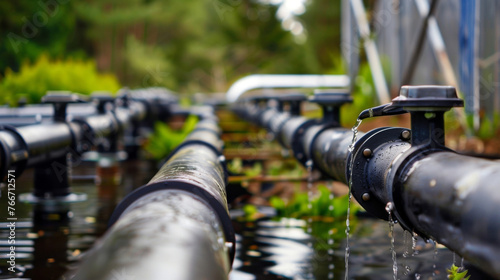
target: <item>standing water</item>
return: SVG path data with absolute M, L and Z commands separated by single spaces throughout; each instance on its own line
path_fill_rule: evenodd
M 350 171 L 349 181 L 348 186 L 349 184 L 348 204 L 346 222 L 346 238 L 345 261 L 345 280 L 347 280 L 349 275 L 348 267 L 349 265 L 349 260 L 350 250 L 349 245 L 350 223 L 349 219 L 350 213 L 350 208 L 352 196 L 351 190 L 352 182 L 352 176 L 354 164 L 353 155 L 354 146 L 357 140 L 358 129 L 362 122 L 362 119 L 357 119 L 356 124 L 352 127 L 353 137 L 351 143 L 348 150 L 350 154 L 350 160 L 349 173 Z

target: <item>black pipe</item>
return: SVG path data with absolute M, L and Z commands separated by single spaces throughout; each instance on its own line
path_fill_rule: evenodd
M 381 128 L 368 132 L 356 144 L 352 153 L 354 165 L 352 180 L 352 194 L 366 210 L 380 218 L 388 220 L 390 214 L 404 229 L 416 233 L 425 239 L 432 239 L 446 246 L 496 278 L 500 278 L 500 220 L 497 215 L 500 211 L 500 194 L 497 190 L 500 177 L 500 163 L 458 154 L 444 146 L 444 112 L 463 103 L 457 96 L 454 87 L 438 86 L 403 86 L 400 95 L 388 107 L 410 113 L 412 130 L 401 128 Z
M 115 271 L 121 271 L 133 275 L 140 272 L 141 277 L 150 279 L 162 277 L 172 279 L 227 279 L 235 251 L 235 237 L 228 211 L 226 196 L 226 183 L 227 177 L 220 139 L 216 137 L 220 131 L 211 129 L 215 117 L 201 123 L 170 156 L 167 161 L 149 183 L 130 193 L 116 208 L 109 222 L 110 228 L 103 238 L 89 254 L 72 279 L 107 279 Z M 138 251 L 142 252 L 138 259 L 133 257 L 138 255 L 130 253 Z M 104 264 L 101 258 L 106 259 Z
M 345 171 L 347 156 L 347 151 L 352 139 L 352 132 L 340 127 L 339 109 L 343 104 L 353 102 L 349 95 L 343 91 L 331 90 L 316 91 L 310 101 L 319 104 L 323 110 L 323 119 L 309 119 L 296 115 L 300 107 L 300 102 L 306 100 L 304 96 L 295 94 L 285 95 L 279 98 L 280 102 L 293 104 L 288 111 L 282 112 L 275 108 L 262 108 L 256 100 L 262 100 L 266 98 L 252 98 L 250 102 L 245 100 L 233 106 L 235 113 L 244 119 L 259 124 L 275 135 L 276 139 L 287 149 L 291 149 L 295 157 L 305 166 L 308 160 L 312 160 L 313 166 L 328 176 L 340 181 L 346 182 Z
M 370 213 L 385 220 L 389 219 L 389 211 L 394 219 L 405 229 L 414 232 L 427 239 L 433 239 L 445 245 L 495 277 L 500 278 L 500 220 L 497 215 L 500 211 L 500 194 L 497 190 L 500 179 L 500 163 L 457 154 L 444 146 L 444 122 L 443 113 L 453 107 L 462 106 L 463 102 L 457 98 L 454 87 L 426 86 L 406 86 L 401 89 L 401 95 L 391 103 L 363 111 L 360 115 L 360 119 L 371 117 L 410 113 L 412 130 L 404 128 L 379 128 L 358 136 L 359 140 L 355 144 L 351 153 L 348 149 L 352 139 L 352 132 L 341 128 L 326 127 L 317 124 L 305 127 L 300 140 L 295 137 L 306 120 L 300 117 L 290 117 L 282 124 L 279 132 L 285 147 L 293 149 L 295 155 L 299 151 L 305 151 L 306 158 L 311 159 L 314 167 L 319 169 L 332 178 L 345 182 L 352 180 L 352 194 L 361 205 Z M 291 145 L 293 141 L 300 142 L 300 145 Z M 284 115 L 274 115 L 285 119 Z M 350 176 L 352 162 L 352 178 Z

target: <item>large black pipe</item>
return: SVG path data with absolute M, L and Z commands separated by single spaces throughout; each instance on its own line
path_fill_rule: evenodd
M 454 87 L 438 86 L 403 86 L 400 95 L 390 104 L 371 109 L 371 113 L 363 112 L 361 117 L 410 112 L 412 130 L 401 128 L 381 128 L 369 132 L 357 142 L 352 154 L 355 166 L 352 179 L 352 187 L 353 195 L 363 207 L 373 214 L 387 220 L 390 212 L 392 216 L 404 229 L 414 232 L 427 239 L 432 239 L 446 246 L 489 274 L 500 279 L 500 200 L 500 194 L 497 190 L 500 177 L 500 163 L 458 154 L 444 146 L 444 112 L 463 103 L 457 96 Z
M 116 272 L 131 276 L 136 275 L 149 279 L 227 279 L 234 253 L 235 237 L 228 211 L 226 196 L 226 179 L 225 164 L 219 135 L 220 131 L 214 127 L 215 118 L 208 118 L 199 124 L 187 138 L 171 155 L 167 161 L 149 183 L 130 193 L 116 208 L 110 220 L 110 228 L 100 242 L 99 241 L 80 267 L 73 279 L 108 279 Z
M 454 88 L 450 87 L 428 86 L 412 87 L 404 86 L 401 91 L 401 97 L 394 99 L 393 103 L 366 110 L 360 114 L 360 118 L 398 114 L 410 112 L 412 120 L 412 130 L 404 128 L 377 128 L 365 134 L 360 133 L 351 153 L 349 149 L 352 139 L 352 132 L 341 128 L 318 125 L 308 126 L 300 139 L 300 145 L 290 144 L 295 141 L 303 118 L 277 113 L 270 120 L 285 119 L 279 126 L 270 127 L 282 127 L 277 131 L 286 147 L 294 150 L 294 155 L 299 151 L 305 151 L 306 158 L 312 160 L 314 166 L 330 177 L 345 183 L 352 179 L 352 194 L 361 205 L 370 213 L 380 218 L 388 220 L 390 211 L 393 218 L 405 229 L 418 234 L 427 239 L 433 239 L 453 250 L 494 277 L 500 278 L 500 192 L 497 191 L 500 180 L 500 163 L 457 154 L 444 146 L 444 112 L 455 106 L 460 106 L 463 102 L 458 99 Z M 262 114 L 255 108 L 246 110 L 241 105 L 236 112 L 243 117 Z M 353 169 L 350 179 L 350 167 L 351 161 Z
M 284 148 L 290 149 L 298 160 L 305 165 L 307 161 L 311 160 L 313 166 L 332 178 L 347 183 L 345 174 L 348 150 L 353 136 L 352 131 L 341 127 L 338 112 L 338 108 L 343 104 L 351 101 L 350 97 L 343 92 L 320 92 L 314 96 L 323 108 L 325 119 L 309 119 L 298 115 L 301 101 L 306 100 L 296 94 L 286 95 L 278 99 L 282 102 L 295 102 L 288 111 L 281 111 L 277 108 L 262 106 L 262 100 L 267 100 L 263 97 L 248 99 L 234 105 L 234 112 L 242 118 L 248 120 L 265 128 L 274 135 Z M 332 114 L 327 110 L 329 106 L 335 107 Z M 278 97 L 268 97 L 267 99 L 277 99 Z M 359 132 L 359 136 L 364 135 Z

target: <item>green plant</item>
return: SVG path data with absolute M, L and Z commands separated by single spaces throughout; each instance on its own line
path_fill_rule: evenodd
M 89 94 L 94 91 L 105 91 L 116 92 L 120 87 L 116 77 L 110 74 L 102 74 L 98 73 L 94 61 L 72 60 L 57 60 L 53 61 L 49 60 L 47 56 L 43 55 L 34 64 L 24 63 L 18 73 L 12 71 L 8 68 L 4 79 L 0 81 L 0 104 L 8 103 L 14 107 L 20 97 L 26 98 L 28 103 L 39 103 L 42 97 L 47 91 L 56 90 L 61 90 L 70 91 L 83 94 Z
M 326 186 L 320 185 L 318 188 L 318 194 L 310 199 L 307 193 L 295 193 L 294 197 L 287 203 L 282 198 L 274 196 L 270 200 L 271 206 L 277 210 L 278 216 L 283 217 L 303 218 L 307 217 L 330 218 L 344 217 L 347 215 L 348 201 L 347 195 L 337 197 L 333 197 Z M 351 204 L 351 215 L 355 214 L 360 208 L 355 204 Z
M 243 208 L 243 212 L 245 213 L 245 220 L 248 221 L 254 221 L 260 217 L 261 215 L 258 210 L 258 208 L 254 205 L 250 204 L 246 204 Z
M 268 170 L 268 175 L 275 176 L 301 176 L 304 172 L 304 170 L 298 162 L 299 161 L 285 161 L 282 160 L 278 161 L 270 162 Z
M 450 268 L 451 269 L 447 269 L 448 277 L 448 279 L 455 280 L 469 280 L 470 276 L 467 276 L 468 270 L 465 270 L 460 272 L 461 268 L 457 267 L 454 263 Z
M 372 74 L 368 63 L 366 61 L 360 65 L 358 74 L 354 81 L 352 81 L 354 84 L 354 89 L 352 93 L 353 103 L 345 105 L 341 107 L 341 117 L 342 125 L 348 127 L 352 126 L 357 118 L 360 112 L 365 109 L 374 107 L 374 106 L 378 105 Z
M 233 158 L 227 165 L 229 171 L 234 174 L 243 174 L 248 177 L 254 177 L 258 176 L 262 174 L 263 167 L 261 162 L 255 162 L 252 167 L 247 167 L 243 166 L 243 162 L 241 158 Z
M 154 132 L 149 138 L 145 147 L 145 149 L 151 157 L 157 160 L 161 159 L 165 157 L 173 151 L 186 137 L 194 128 L 198 122 L 198 118 L 194 115 L 190 115 L 185 121 L 183 127 L 179 130 L 175 130 L 171 128 L 166 124 L 162 122 L 156 122 L 154 126 Z

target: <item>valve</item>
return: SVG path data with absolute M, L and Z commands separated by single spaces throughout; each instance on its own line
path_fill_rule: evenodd
M 97 109 L 98 114 L 103 114 L 107 111 L 114 105 L 115 99 L 110 93 L 106 92 L 94 92 L 91 94 L 91 98 L 94 103 L 96 103 Z
M 313 96 L 309 98 L 310 102 L 318 104 L 322 108 L 323 114 L 322 119 L 314 119 L 305 121 L 296 128 L 292 138 L 291 145 L 294 155 L 302 164 L 306 165 L 307 161 L 312 158 L 312 147 L 317 137 L 325 130 L 331 128 L 340 128 L 340 107 L 344 104 L 352 102 L 352 98 L 348 92 L 342 90 L 330 89 L 325 90 L 315 90 Z
M 345 91 L 341 90 L 327 89 L 329 90 L 315 90 L 313 96 L 309 100 L 310 102 L 318 104 L 322 109 L 323 113 L 323 117 L 322 119 L 323 123 L 332 125 L 340 128 L 340 107 L 347 103 L 352 103 L 352 99 L 349 93 Z
M 284 105 L 287 104 L 289 105 L 288 111 L 290 115 L 295 116 L 299 116 L 301 113 L 301 103 L 307 99 L 305 95 L 300 93 L 292 93 L 290 94 L 281 95 L 278 99 L 278 110 L 281 112 L 285 111 L 284 110 Z
M 359 119 L 381 116 L 386 116 L 407 113 L 411 113 L 411 131 L 405 128 L 398 128 L 388 127 L 375 129 L 367 133 L 356 142 L 346 164 L 346 177 L 352 181 L 352 194 L 361 205 L 369 212 L 382 219 L 388 220 L 386 208 L 387 203 L 392 203 L 394 216 L 403 228 L 412 231 L 413 227 L 409 223 L 402 210 L 400 190 L 403 186 L 405 179 L 416 161 L 429 154 L 444 151 L 450 151 L 444 144 L 444 113 L 454 107 L 463 106 L 463 101 L 457 97 L 455 88 L 450 86 L 403 86 L 398 97 L 394 98 L 391 103 L 364 110 L 359 114 Z
M 53 104 L 54 110 L 54 114 L 53 118 L 54 122 L 66 122 L 66 111 L 68 103 L 82 103 L 86 101 L 81 95 L 75 94 L 68 91 L 50 91 L 46 95 L 42 97 L 42 102 L 45 103 Z

